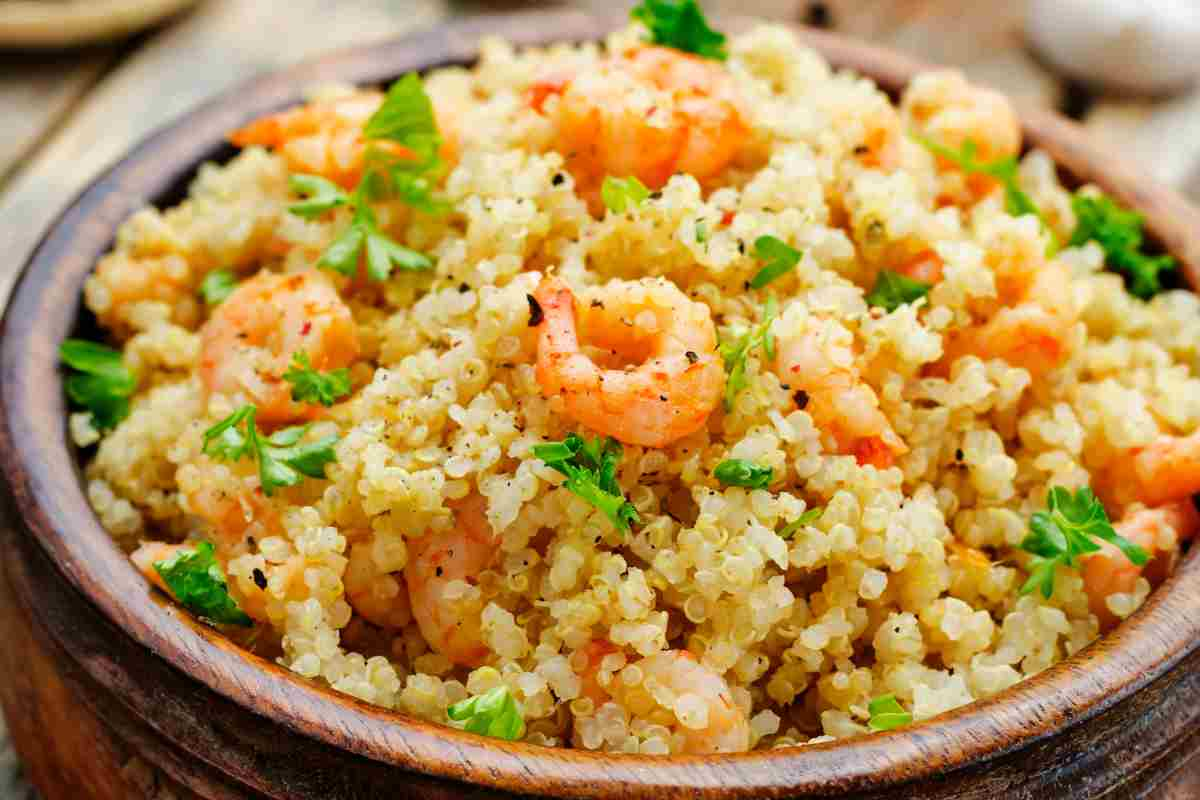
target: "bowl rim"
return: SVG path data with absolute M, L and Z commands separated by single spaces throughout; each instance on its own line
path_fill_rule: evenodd
M 247 652 L 154 594 L 103 529 L 87 503 L 77 458 L 68 438 L 56 346 L 77 324 L 83 282 L 128 215 L 151 202 L 177 203 L 179 183 L 189 180 L 200 163 L 222 154 L 224 134 L 251 118 L 293 103 L 307 86 L 333 79 L 376 84 L 406 72 L 474 61 L 481 35 L 501 35 L 518 45 L 594 40 L 623 23 L 624 17 L 574 11 L 534 12 L 470 17 L 386 42 L 342 51 L 246 82 L 158 130 L 88 185 L 52 225 L 24 267 L 3 318 L 0 360 L 0 464 L 25 525 L 55 566 L 104 616 L 138 643 L 194 680 L 241 706 L 322 743 L 406 770 L 518 793 L 535 774 L 544 795 L 594 797 L 599 787 L 616 787 L 622 797 L 652 797 L 671 787 L 686 787 L 709 797 L 762 797 L 782 794 L 877 790 L 982 764 L 1066 731 L 1142 689 L 1200 647 L 1200 558 L 1195 547 L 1133 617 L 1077 654 L 1003 692 L 902 730 L 831 743 L 730 755 L 657 757 L 604 754 L 487 739 L 370 705 L 306 681 L 280 666 Z M 1065 173 L 1093 183 L 1146 215 L 1148 233 L 1180 260 L 1190 286 L 1197 287 L 1200 265 L 1200 212 L 1088 141 L 1079 127 L 1051 112 L 1025 109 L 1021 115 L 1027 141 L 1048 151 Z M 926 65 L 888 50 L 835 35 L 791 26 L 801 40 L 840 69 L 852 69 L 894 93 Z M 745 29 L 749 20 L 723 20 L 729 30 Z

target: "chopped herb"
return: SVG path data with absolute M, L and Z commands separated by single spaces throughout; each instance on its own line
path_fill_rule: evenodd
M 1015 156 L 1003 157 L 990 162 L 978 161 L 978 148 L 974 141 L 967 139 L 958 151 L 923 137 L 917 137 L 917 141 L 934 154 L 953 163 L 966 174 L 979 174 L 989 176 L 998 181 L 1004 189 L 1006 211 L 1013 216 L 1033 215 L 1039 219 L 1043 229 L 1051 239 L 1048 249 L 1052 252 L 1057 249 L 1058 243 L 1041 212 L 1028 194 L 1019 185 L 1019 163 Z
M 706 222 L 702 219 L 696 220 L 695 229 L 695 239 L 697 243 L 702 244 L 708 240 L 708 231 Z
M 327 407 L 332 406 L 335 401 L 351 393 L 351 384 L 349 370 L 344 368 L 323 372 L 314 369 L 307 353 L 300 351 L 293 354 L 291 368 L 282 377 L 292 385 L 292 399 L 297 402 L 318 403 Z
M 648 29 L 651 42 L 712 59 L 724 61 L 728 56 L 725 46 L 726 37 L 709 26 L 701 9 L 695 0 L 644 0 L 631 11 L 631 18 L 640 22 Z
M 801 252 L 789 246 L 781 240 L 773 236 L 765 235 L 759 237 L 755 242 L 755 254 L 757 258 L 768 263 L 757 272 L 751 279 L 749 283 L 751 288 L 760 289 L 772 281 L 795 268 L 801 258 Z
M 824 511 L 824 507 L 814 507 L 807 510 L 803 513 L 795 520 L 788 524 L 777 533 L 780 537 L 786 539 L 791 537 L 801 528 L 815 523 L 822 515 Z
M 528 324 L 529 327 L 536 327 L 541 324 L 544 319 L 544 312 L 536 298 L 532 295 L 526 295 L 530 313 Z
M 931 284 L 911 278 L 887 269 L 881 271 L 871 292 L 866 295 L 865 300 L 871 306 L 881 307 L 891 313 L 901 306 L 914 302 L 928 293 L 932 287 Z
M 736 397 L 749 383 L 745 375 L 746 359 L 753 348 L 761 344 L 768 359 L 774 359 L 774 338 L 770 331 L 771 324 L 777 315 L 778 308 L 774 297 L 769 297 L 765 305 L 762 322 L 733 341 L 721 341 L 719 348 L 728 374 L 725 393 L 725 407 L 727 411 L 732 410 Z
M 198 543 L 194 549 L 181 549 L 166 560 L 155 562 L 153 566 L 176 600 L 195 615 L 212 623 L 249 627 L 253 625 L 252 619 L 240 609 L 229 593 L 226 578 L 214 555 L 214 547 L 212 543 L 205 541 Z
M 868 727 L 873 731 L 890 731 L 907 725 L 912 722 L 912 715 L 904 710 L 892 693 L 872 699 L 869 704 L 868 709 L 870 716 Z
M 773 478 L 773 469 L 742 459 L 727 459 L 718 464 L 713 474 L 721 484 L 728 486 L 736 486 L 757 489 L 764 489 L 769 486 Z
M 1077 193 L 1071 199 L 1077 222 L 1068 246 L 1079 246 L 1090 240 L 1096 241 L 1104 251 L 1106 264 L 1109 268 L 1123 275 L 1130 293 L 1145 300 L 1162 291 L 1161 274 L 1174 271 L 1178 263 L 1169 255 L 1152 256 L 1144 253 L 1143 216 L 1138 212 L 1124 208 L 1105 195 L 1095 196 Z
M 1078 567 L 1080 556 L 1101 550 L 1098 539 L 1113 543 L 1136 566 L 1143 566 L 1150 558 L 1143 549 L 1120 536 L 1113 528 L 1104 507 L 1089 488 L 1081 488 L 1073 495 L 1065 487 L 1055 487 L 1050 490 L 1047 501 L 1047 510 L 1034 513 L 1030 523 L 1030 532 L 1019 546 L 1034 555 L 1029 567 L 1030 577 L 1020 589 L 1022 595 L 1039 588 L 1046 599 L 1052 596 L 1057 566 Z
M 124 364 L 122 354 L 118 351 L 94 342 L 78 339 L 67 339 L 59 347 L 60 360 L 77 373 L 67 377 L 65 384 L 67 394 L 72 402 L 87 409 L 91 414 L 93 426 L 100 431 L 111 430 L 129 415 L 129 399 L 137 388 L 137 379 L 129 368 Z
M 207 273 L 200 285 L 200 293 L 207 306 L 216 306 L 223 302 L 236 288 L 238 282 L 235 273 L 228 269 L 219 269 Z
M 525 728 L 522 709 L 506 686 L 501 685 L 481 695 L 475 695 L 449 706 L 446 713 L 450 720 L 458 722 L 466 722 L 464 729 L 470 732 L 511 741 L 519 739 L 524 735 Z
M 623 213 L 628 209 L 641 205 L 650 195 L 648 188 L 634 175 L 624 179 L 606 176 L 601 187 L 601 197 L 606 207 L 611 211 L 618 214 Z
M 235 461 L 248 457 L 258 462 L 261 489 L 269 497 L 280 487 L 297 485 L 304 477 L 324 479 L 326 465 L 337 460 L 334 447 L 338 440 L 336 436 L 328 436 L 314 442 L 300 444 L 311 425 L 289 427 L 264 437 L 258 430 L 256 424 L 257 408 L 253 405 L 244 405 L 223 420 L 207 430 L 203 436 L 203 450 L 207 455 L 220 460 Z
M 432 106 L 418 75 L 411 73 L 393 83 L 380 107 L 366 122 L 363 133 L 368 142 L 380 141 L 400 145 L 403 150 L 369 147 L 365 153 L 363 175 L 353 192 L 348 193 L 325 178 L 313 175 L 294 175 L 289 178 L 290 188 L 304 199 L 288 208 L 293 213 L 310 220 L 344 205 L 351 210 L 351 224 L 326 248 L 317 265 L 352 277 L 357 273 L 361 255 L 365 252 L 367 277 L 376 281 L 386 280 L 394 269 L 421 271 L 432 269 L 432 261 L 425 255 L 399 244 L 382 231 L 372 205 L 373 200 L 396 198 L 417 209 L 432 214 L 444 213 L 449 205 L 432 197 L 434 183 L 445 168 L 438 154 L 441 143 Z
M 616 466 L 624 454 L 620 443 L 610 437 L 603 440 L 599 437 L 588 440 L 572 432 L 561 442 L 534 445 L 532 454 L 566 477 L 565 487 L 604 513 L 621 532 L 630 533 L 631 524 L 641 522 L 635 507 L 628 502 L 616 480 Z

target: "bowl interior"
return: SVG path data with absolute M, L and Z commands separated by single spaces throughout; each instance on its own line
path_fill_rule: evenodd
M 2 418 L 0 460 L 25 523 L 57 568 L 109 619 L 139 643 L 211 690 L 314 739 L 405 769 L 519 791 L 530 772 L 544 777 L 546 793 L 585 797 L 599 785 L 620 787 L 623 796 L 650 796 L 674 786 L 728 796 L 760 797 L 781 792 L 822 792 L 833 786 L 866 788 L 912 780 L 991 759 L 1093 716 L 1165 673 L 1200 642 L 1200 559 L 1193 551 L 1143 609 L 1111 635 L 1051 669 L 999 695 L 903 730 L 826 745 L 716 757 L 612 756 L 490 740 L 405 717 L 314 685 L 245 651 L 154 595 L 95 519 L 83 494 L 78 456 L 68 441 L 57 347 L 62 339 L 93 324 L 82 311 L 81 286 L 99 257 L 111 247 L 117 225 L 143 205 L 171 206 L 181 200 L 199 164 L 232 156 L 224 134 L 252 118 L 298 101 L 305 87 L 330 80 L 377 85 L 406 72 L 473 61 L 480 34 L 501 35 L 520 44 L 595 39 L 622 23 L 624 18 L 543 12 L 467 20 L 395 41 L 334 55 L 249 83 L 195 111 L 139 145 L 77 198 L 45 237 L 26 268 L 6 314 L 0 352 Z M 1024 114 L 1027 141 L 1048 151 L 1074 181 L 1090 181 L 1147 216 L 1149 233 L 1184 264 L 1184 276 L 1195 287 L 1200 261 L 1196 213 L 1173 193 L 1154 187 L 1121 162 L 1095 149 L 1074 125 L 1045 111 Z M 922 65 L 892 53 L 823 33 L 797 32 L 835 65 L 871 76 L 885 89 L 896 93 Z M 729 21 L 728 30 L 747 23 Z

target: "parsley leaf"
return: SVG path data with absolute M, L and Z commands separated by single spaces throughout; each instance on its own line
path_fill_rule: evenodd
M 197 544 L 194 550 L 181 549 L 166 560 L 155 562 L 153 566 L 176 600 L 195 615 L 212 623 L 249 627 L 253 625 L 252 619 L 240 609 L 229 593 L 225 576 L 214 556 L 214 547 L 212 543 L 205 541 Z
M 751 288 L 760 289 L 772 281 L 795 268 L 801 258 L 801 252 L 789 246 L 781 240 L 773 236 L 765 235 L 759 237 L 755 243 L 755 254 L 758 259 L 769 262 L 750 279 L 749 284 Z
M 1019 163 L 1015 156 L 1003 157 L 987 163 L 977 159 L 978 149 L 974 141 L 967 139 L 957 151 L 924 137 L 917 137 L 917 141 L 935 155 L 953 163 L 966 174 L 979 174 L 989 176 L 998 181 L 1004 189 L 1006 211 L 1013 216 L 1033 215 L 1038 218 L 1043 229 L 1050 238 L 1049 251 L 1057 251 L 1058 243 L 1046 220 L 1029 195 L 1019 185 Z
M 449 719 L 458 722 L 466 721 L 464 729 L 470 732 L 511 741 L 519 739 L 524 735 L 525 728 L 522 709 L 507 687 L 502 685 L 483 694 L 471 696 L 448 707 L 446 712 Z
M 279 487 L 296 485 L 305 477 L 324 479 L 326 465 L 337 460 L 334 446 L 338 440 L 336 436 L 328 436 L 310 443 L 300 444 L 311 425 L 289 427 L 264 437 L 257 429 L 256 420 L 257 408 L 253 405 L 244 405 L 220 422 L 208 429 L 203 436 L 203 450 L 207 455 L 220 460 L 235 461 L 248 457 L 258 462 L 261 488 L 267 496 L 272 496 Z
M 644 24 L 650 33 L 650 41 L 659 45 L 663 45 L 711 59 L 724 61 L 728 56 L 725 46 L 726 36 L 710 28 L 696 0 L 644 0 L 631 11 L 631 18 Z
M 282 377 L 292 385 L 292 399 L 297 402 L 318 403 L 327 407 L 332 406 L 335 401 L 349 394 L 351 390 L 349 370 L 344 368 L 323 372 L 314 369 L 307 353 L 300 351 L 294 353 L 291 368 Z
M 221 304 L 236 289 L 238 282 L 237 277 L 233 271 L 228 269 L 220 269 L 208 272 L 200 284 L 199 291 L 206 304 L 211 307 Z
M 805 511 L 796 519 L 777 532 L 781 538 L 787 539 L 791 537 L 803 527 L 812 524 L 820 519 L 824 511 L 824 507 L 813 507 Z
M 111 430 L 129 415 L 129 399 L 137 389 L 137 379 L 129 368 L 124 364 L 122 354 L 118 351 L 94 342 L 78 339 L 67 339 L 60 346 L 59 353 L 61 361 L 77 373 L 66 378 L 65 385 L 67 394 L 72 402 L 87 409 L 91 414 L 94 426 L 100 431 Z
M 640 522 L 640 517 L 632 504 L 627 501 L 616 479 L 616 467 L 623 454 L 621 444 L 611 437 L 602 440 L 599 436 L 588 440 L 572 432 L 561 442 L 534 445 L 532 454 L 566 477 L 565 487 L 604 513 L 621 532 L 630 533 L 631 524 Z
M 881 307 L 891 313 L 901 306 L 914 302 L 928 293 L 933 285 L 906 276 L 893 271 L 884 269 L 879 273 L 874 287 L 865 297 L 866 302 L 871 306 Z
M 318 260 L 318 266 L 349 276 L 355 275 L 365 250 L 366 274 L 371 280 L 385 281 L 394 269 L 421 271 L 432 269 L 433 263 L 427 256 L 404 246 L 390 238 L 381 228 L 371 203 L 379 198 L 394 197 L 426 213 L 444 213 L 450 205 L 433 197 L 434 183 L 445 167 L 437 153 L 441 143 L 432 104 L 417 73 L 410 73 L 397 80 L 390 88 L 382 104 L 366 122 L 362 133 L 369 142 L 387 142 L 404 148 L 399 154 L 394 148 L 369 147 L 364 154 L 363 176 L 352 193 L 348 193 L 327 179 L 314 175 L 291 175 L 288 186 L 303 199 L 289 206 L 289 212 L 307 219 L 314 219 L 338 207 L 352 209 L 351 224 L 336 237 Z
M 902 727 L 911 723 L 913 719 L 911 713 L 905 711 L 892 693 L 872 699 L 869 704 L 868 709 L 870 716 L 868 727 L 873 731 L 887 731 Z
M 755 346 L 761 345 L 768 360 L 774 358 L 774 338 L 769 329 L 779 310 L 774 297 L 769 297 L 765 305 L 762 322 L 733 341 L 720 341 L 719 348 L 728 374 L 725 393 L 725 407 L 727 411 L 732 410 L 736 396 L 750 383 L 745 375 L 747 356 Z
M 721 484 L 728 486 L 736 486 L 757 489 L 766 489 L 773 479 L 773 469 L 742 459 L 728 459 L 719 463 L 715 469 L 713 474 Z
M 1144 217 L 1138 212 L 1124 208 L 1105 195 L 1094 196 L 1077 193 L 1072 197 L 1072 206 L 1076 216 L 1077 223 L 1068 246 L 1079 246 L 1090 240 L 1096 241 L 1104 251 L 1107 266 L 1124 276 L 1128 291 L 1145 301 L 1163 290 L 1161 273 L 1174 271 L 1178 263 L 1169 255 L 1151 256 L 1142 252 Z
M 624 213 L 627 209 L 637 207 L 649 197 L 650 191 L 637 177 L 631 176 L 623 179 L 610 176 L 606 176 L 601 187 L 601 196 L 605 206 L 614 213 Z
M 1114 530 L 1103 506 L 1089 488 L 1080 489 L 1073 495 L 1065 487 L 1054 487 L 1049 492 L 1046 511 L 1035 512 L 1030 521 L 1030 532 L 1019 546 L 1034 555 L 1029 567 L 1030 576 L 1019 592 L 1024 595 L 1039 588 L 1045 598 L 1052 597 L 1057 566 L 1078 567 L 1080 557 L 1102 549 L 1096 539 L 1107 541 L 1119 548 L 1134 565 L 1143 566 L 1150 558 L 1142 548 L 1123 538 Z

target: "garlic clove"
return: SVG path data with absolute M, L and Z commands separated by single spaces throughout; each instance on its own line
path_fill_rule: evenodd
M 1045 60 L 1074 79 L 1108 88 L 1137 93 L 1162 93 L 1184 88 L 1200 74 L 1200 3 L 1195 0 L 1029 0 L 1026 19 L 1026 33 L 1031 44 Z

